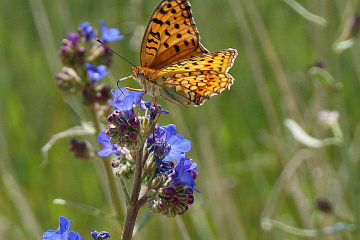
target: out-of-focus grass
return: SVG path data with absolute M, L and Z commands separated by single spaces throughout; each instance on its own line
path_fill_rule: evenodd
M 196 186 L 203 192 L 196 195 L 196 202 L 181 219 L 191 239 L 303 239 L 277 229 L 266 231 L 260 225 L 262 217 L 274 219 L 287 225 L 303 229 L 320 229 L 341 222 L 353 223 L 358 226 L 360 220 L 358 167 L 360 134 L 359 119 L 360 48 L 358 43 L 340 54 L 333 52 L 333 45 L 358 9 L 358 1 L 298 1 L 308 11 L 327 20 L 326 28 L 304 18 L 287 4 L 293 1 L 191 0 L 194 16 L 204 44 L 210 51 L 231 47 L 238 50 L 239 54 L 230 72 L 236 80 L 230 91 L 212 99 L 202 107 L 185 109 L 159 100 L 172 113 L 159 119 L 161 124 L 176 123 L 179 132 L 192 141 L 193 146 L 188 155 L 198 163 L 199 178 Z M 122 41 L 111 44 L 112 48 L 135 64 L 139 62 L 139 46 L 148 18 L 158 1 L 64 1 L 63 0 L 0 1 L 0 60 L 0 111 L 1 176 L 0 181 L 0 239 L 40 239 L 43 231 L 57 228 L 58 217 L 62 215 L 73 220 L 72 228 L 88 240 L 91 229 L 108 230 L 116 240 L 121 232 L 113 221 L 95 217 L 77 209 L 52 204 L 52 199 L 59 198 L 92 206 L 107 212 L 111 210 L 97 177 L 96 162 L 85 163 L 74 159 L 67 149 L 68 140 L 60 140 L 49 153 L 49 163 L 41 169 L 42 156 L 40 150 L 52 135 L 79 124 L 78 120 L 67 107 L 55 85 L 54 74 L 61 69 L 56 53 L 67 32 L 74 32 L 80 23 L 88 21 L 94 26 L 103 18 L 107 26 L 119 28 L 126 38 Z M 320 139 L 330 138 L 333 134 L 318 123 L 317 113 L 324 109 L 335 110 L 340 113 L 339 123 L 344 135 L 344 145 L 315 149 L 298 144 L 283 123 L 286 118 L 292 118 L 310 135 Z M 181 221 L 154 215 L 137 234 L 135 239 L 182 239 L 180 232 Z M 330 91 L 313 81 L 308 74 L 308 68 L 319 59 L 323 60 L 327 70 L 343 87 L 342 91 Z M 131 74 L 130 65 L 116 58 L 111 74 L 114 80 Z M 319 198 L 327 198 L 332 202 L 334 212 L 326 214 L 316 209 L 315 200 Z M 334 234 L 332 239 L 358 239 L 358 232 Z M 135 81 L 127 80 L 124 85 L 138 87 Z M 146 212 L 145 208 L 140 214 L 140 218 Z

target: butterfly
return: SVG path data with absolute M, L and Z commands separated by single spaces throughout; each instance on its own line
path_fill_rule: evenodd
M 156 7 L 152 14 L 144 34 L 141 46 L 140 57 L 141 67 L 132 67 L 133 78 L 138 81 L 145 93 L 149 94 L 152 98 L 155 104 L 157 95 L 170 102 L 187 107 L 194 105 L 201 105 L 208 99 L 215 95 L 220 94 L 225 88 L 229 90 L 235 79 L 227 72 L 232 66 L 237 54 L 236 49 L 225 49 L 210 53 L 200 42 L 200 36 L 193 19 L 190 4 L 187 0 L 163 0 Z

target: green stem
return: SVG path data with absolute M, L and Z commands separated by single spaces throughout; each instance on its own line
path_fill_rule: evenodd
M 128 207 L 123 230 L 121 240 L 131 240 L 133 233 L 134 228 L 138 212 L 141 206 L 142 206 L 146 203 L 147 199 L 147 196 L 145 195 L 135 203 L 134 207 L 130 208 L 131 207 Z
M 141 178 L 143 170 L 143 150 L 142 148 L 139 150 L 137 150 L 135 158 L 136 164 L 134 182 L 133 189 L 130 201 L 131 201 L 131 205 L 127 205 L 127 211 L 121 239 L 124 240 L 130 240 L 132 237 L 135 224 L 138 212 L 141 206 L 146 203 L 147 198 L 146 195 L 139 200 L 138 200 L 141 187 Z
M 113 207 L 114 207 L 115 212 L 118 219 L 122 219 L 124 217 L 120 207 L 121 207 L 122 204 L 118 195 L 115 183 L 116 182 L 114 178 L 113 172 L 109 161 L 107 158 L 101 157 L 100 158 L 104 166 L 106 174 L 108 184 L 111 198 Z M 100 128 L 100 123 L 99 123 L 95 108 L 95 104 L 90 107 L 91 116 L 94 124 L 95 131 L 96 133 L 100 133 L 101 129 Z

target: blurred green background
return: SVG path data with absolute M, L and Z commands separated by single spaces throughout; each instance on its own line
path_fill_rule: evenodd
M 345 40 L 355 12 L 359 10 L 359 0 L 330 1 L 326 0 L 298 1 L 308 11 L 327 20 L 327 26 L 306 19 L 291 7 L 289 1 L 237 0 L 191 0 L 194 17 L 204 45 L 210 51 L 231 47 L 237 49 L 239 54 L 230 72 L 236 80 L 230 91 L 226 91 L 199 107 L 185 109 L 159 99 L 159 103 L 172 112 L 160 118 L 160 124 L 175 123 L 179 133 L 192 141 L 192 150 L 186 155 L 198 164 L 197 187 L 202 194 L 195 194 L 195 203 L 186 214 L 179 218 L 170 219 L 160 215 L 153 215 L 133 239 L 308 239 L 285 231 L 289 225 L 301 229 L 319 229 L 332 226 L 339 222 L 352 223 L 358 226 L 360 219 L 360 199 L 358 170 L 360 131 L 360 87 L 360 47 L 358 43 L 340 54 L 335 53 L 333 46 L 338 39 Z M 80 124 L 77 116 L 69 109 L 56 85 L 54 75 L 62 69 L 57 53 L 67 33 L 75 32 L 80 23 L 87 21 L 98 30 L 99 20 L 104 19 L 107 27 L 119 29 L 126 39 L 109 44 L 113 49 L 135 64 L 139 65 L 139 47 L 146 24 L 158 0 L 71 1 L 67 0 L 17 0 L 11 1 L 1 0 L 0 5 L 0 155 L 0 239 L 41 239 L 41 234 L 48 229 L 57 229 L 59 216 L 64 216 L 73 221 L 71 229 L 80 233 L 84 239 L 90 239 L 90 230 L 108 230 L 115 239 L 120 239 L 121 230 L 113 220 L 100 218 L 73 207 L 53 204 L 53 199 L 58 198 L 95 207 L 111 214 L 100 165 L 97 161 L 84 162 L 74 158 L 68 150 L 69 138 L 58 141 L 49 152 L 48 163 L 41 168 L 41 149 L 53 135 Z M 286 118 L 292 118 L 310 135 L 320 139 L 332 137 L 332 131 L 320 125 L 316 114 L 323 109 L 340 112 L 339 124 L 344 136 L 344 144 L 315 148 L 298 143 L 283 123 Z M 321 84 L 309 76 L 308 71 L 319 59 L 323 59 L 326 69 L 343 87 L 341 91 L 333 91 L 329 85 Z M 104 80 L 116 88 L 116 80 L 131 74 L 131 66 L 116 56 L 110 75 Z M 360 239 L 357 231 L 345 231 L 314 239 Z M 317 199 L 328 199 L 332 204 L 332 211 L 328 213 L 321 212 L 316 205 Z M 265 219 L 274 219 L 281 222 L 280 228 L 267 228 Z M 138 84 L 130 79 L 120 84 L 138 88 Z M 147 210 L 145 206 L 140 212 L 138 223 Z M 95 149 L 100 147 L 94 142 Z

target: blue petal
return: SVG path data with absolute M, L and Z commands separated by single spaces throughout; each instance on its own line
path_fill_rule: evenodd
M 117 150 L 119 149 L 118 145 L 110 143 L 110 137 L 103 131 L 98 134 L 98 143 L 103 145 L 103 147 L 99 152 L 98 150 L 98 155 L 101 157 L 105 157 L 110 155 L 112 153 L 119 156 L 120 154 Z
M 196 189 L 195 188 L 196 185 L 190 173 L 186 171 L 188 169 L 185 167 L 190 167 L 189 166 L 190 159 L 184 158 L 182 158 L 175 168 L 175 177 L 172 181 L 172 182 L 175 186 L 184 185 L 188 186 L 189 187 L 195 191 L 200 193 L 200 191 Z M 186 162 L 186 166 L 185 165 Z
M 57 231 L 55 232 L 58 233 L 63 233 L 67 231 L 69 231 L 71 224 L 71 220 L 68 221 L 65 217 L 61 216 L 59 219 L 59 227 Z
M 114 28 L 108 29 L 110 28 L 105 27 L 104 22 L 104 20 L 102 20 L 100 21 L 101 33 L 102 31 L 101 41 L 103 41 L 105 43 L 118 40 L 121 40 L 125 37 L 122 35 L 120 35 L 120 31 L 118 29 Z
M 82 240 L 81 236 L 77 233 L 73 231 L 70 231 L 68 235 L 68 238 L 65 240 Z
M 79 32 L 83 37 L 84 35 L 87 40 L 92 39 L 96 37 L 96 32 L 92 26 L 87 22 L 83 22 L 85 23 L 80 24 L 80 32 Z
M 96 81 L 100 80 L 107 75 L 108 72 L 106 66 L 104 65 L 100 65 L 96 67 L 92 66 L 93 65 L 89 63 L 85 63 L 85 65 L 87 69 L 87 73 L 92 81 L 92 82 L 96 82 Z
M 45 232 L 44 232 L 43 236 L 43 240 L 47 240 L 51 238 L 51 237 L 55 235 L 56 231 L 54 230 L 49 230 Z

